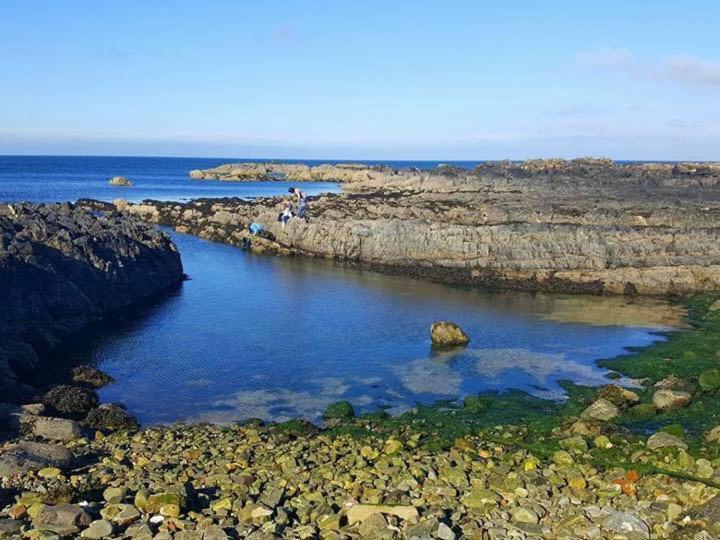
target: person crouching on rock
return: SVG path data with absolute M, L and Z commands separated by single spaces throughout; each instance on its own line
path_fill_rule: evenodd
M 287 223 L 293 215 L 292 207 L 292 203 L 286 203 L 283 212 L 280 213 L 278 217 L 278 221 L 280 221 L 284 229 Z
M 292 187 L 288 189 L 289 193 L 293 194 L 297 198 L 298 208 L 298 217 L 305 220 L 307 224 L 309 220 L 307 212 L 308 206 L 306 193 L 297 188 Z

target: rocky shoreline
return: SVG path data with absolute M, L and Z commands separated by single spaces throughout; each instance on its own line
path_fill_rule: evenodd
M 61 339 L 118 310 L 139 304 L 160 293 L 178 285 L 183 279 L 182 266 L 179 253 L 167 235 L 144 223 L 112 211 L 98 215 L 70 203 L 41 204 L 19 203 L 0 205 L 0 297 L 3 307 L 0 313 L 0 386 L 4 401 L 21 401 L 32 397 L 35 392 L 24 380 L 40 363 L 40 358 L 56 346 Z
M 117 200 L 118 210 L 215 241 L 247 246 L 255 252 L 328 258 L 340 263 L 447 283 L 520 290 L 597 294 L 684 295 L 720 290 L 720 164 L 673 164 L 620 165 L 607 160 L 584 159 L 571 161 L 556 160 L 487 164 L 470 171 L 445 166 L 431 170 L 332 165 L 309 168 L 299 165 L 230 165 L 193 175 L 238 180 L 273 177 L 343 181 L 344 193 L 310 198 L 310 223 L 295 219 L 284 228 L 276 221 L 283 204 L 282 199 L 200 199 L 185 203 L 146 201 L 136 205 Z M 250 222 L 262 223 L 268 234 L 250 239 L 247 227 Z M 306 172 L 295 174 L 295 166 Z

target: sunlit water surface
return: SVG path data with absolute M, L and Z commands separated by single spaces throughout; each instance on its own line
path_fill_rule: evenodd
M 317 421 L 327 404 L 347 398 L 361 412 L 383 407 L 395 412 L 440 399 L 454 399 L 484 390 L 522 389 L 539 396 L 558 399 L 564 395 L 558 379 L 593 385 L 607 383 L 606 372 L 595 365 L 595 360 L 623 354 L 628 346 L 643 346 L 661 338 L 656 331 L 681 325 L 682 310 L 660 302 L 617 299 L 482 292 L 339 268 L 328 262 L 255 256 L 232 247 L 172 232 L 192 280 L 168 298 L 71 348 L 70 355 L 79 360 L 88 356 L 118 381 L 100 391 L 103 401 L 121 401 L 146 424 L 196 419 L 224 423 L 252 417 L 278 421 L 300 416 Z M 461 324 L 472 338 L 469 348 L 448 352 L 433 352 L 429 339 L 429 325 L 436 320 L 451 320 Z

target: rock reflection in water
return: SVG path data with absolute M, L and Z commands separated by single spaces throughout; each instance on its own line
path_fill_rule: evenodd
M 685 326 L 686 309 L 680 305 L 650 298 L 638 300 L 630 299 L 623 297 L 612 297 L 602 298 L 602 302 L 589 302 L 587 298 L 562 295 L 554 296 L 545 294 L 541 294 L 534 297 L 535 309 L 543 319 L 561 322 L 581 323 L 602 326 L 612 325 L 634 327 L 666 329 L 679 328 Z
M 187 271 L 192 277 L 175 296 L 144 314 L 82 343 L 68 354 L 82 362 L 90 356 L 117 381 L 100 392 L 103 401 L 121 401 L 144 423 L 164 423 L 180 420 L 237 421 L 251 416 L 276 421 L 298 416 L 317 420 L 327 405 L 342 398 L 350 401 L 359 413 L 383 407 L 395 412 L 440 399 L 453 399 L 486 390 L 518 389 L 553 398 L 563 396 L 557 379 L 568 379 L 587 384 L 602 384 L 605 372 L 594 361 L 623 354 L 628 346 L 644 346 L 663 338 L 654 332 L 677 324 L 681 313 L 660 303 L 596 297 L 579 298 L 469 290 L 337 267 L 326 261 L 273 258 L 251 255 L 229 246 L 212 243 L 190 236 L 173 233 Z M 436 320 L 451 320 L 460 324 L 471 337 L 470 348 L 445 355 L 431 351 L 428 328 Z M 658 318 L 658 312 L 674 314 Z

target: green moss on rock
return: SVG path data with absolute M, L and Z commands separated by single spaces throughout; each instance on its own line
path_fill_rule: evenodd
M 698 378 L 698 383 L 700 387 L 703 391 L 712 391 L 716 390 L 720 388 L 720 369 L 714 368 L 703 371 Z
M 355 417 L 355 412 L 352 404 L 344 400 L 333 404 L 327 407 L 323 415 L 324 420 L 339 419 L 347 419 Z
M 463 404 L 464 408 L 468 410 L 469 412 L 477 414 L 481 412 L 486 408 L 480 396 L 475 395 L 465 396 Z

